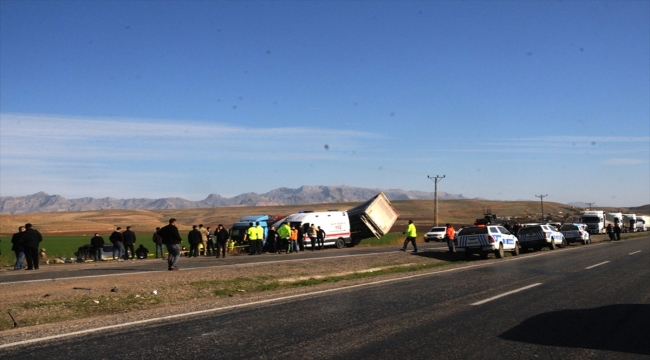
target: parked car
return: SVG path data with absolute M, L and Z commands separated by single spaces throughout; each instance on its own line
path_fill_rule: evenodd
M 446 232 L 446 227 L 442 226 L 438 227 L 435 227 L 431 228 L 431 230 L 424 235 L 424 240 L 425 242 L 436 241 L 444 241 L 445 236 Z
M 576 242 L 580 242 L 585 245 L 590 243 L 590 236 L 586 224 L 574 223 L 565 223 L 560 227 L 560 231 L 564 236 L 568 244 L 569 243 Z
M 549 225 L 533 225 L 520 229 L 517 235 L 521 246 L 523 249 L 531 248 L 535 250 L 541 250 L 544 246 L 548 246 L 550 250 L 559 247 L 564 247 L 568 245 L 563 234 L 559 232 L 553 227 Z
M 502 226 L 483 226 L 479 227 L 473 227 L 463 228 L 458 234 L 456 242 L 457 244 L 456 250 L 460 252 L 464 252 L 467 257 L 473 254 L 479 254 L 483 258 L 487 258 L 490 253 L 494 253 L 496 258 L 503 258 L 505 252 L 510 252 L 514 255 L 518 255 L 520 250 L 520 246 L 517 238 Z

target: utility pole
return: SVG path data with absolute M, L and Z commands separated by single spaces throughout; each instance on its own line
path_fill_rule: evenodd
M 535 196 L 540 198 L 541 202 L 542 221 L 546 220 L 545 219 L 544 214 L 543 202 L 543 198 L 548 196 L 548 194 L 543 194 L 545 195 L 535 195 Z
M 592 210 L 592 205 L 596 204 L 594 203 L 596 202 L 586 202 L 585 204 L 589 206 L 589 210 Z
M 427 176 L 429 179 L 433 180 L 435 184 L 434 201 L 434 218 L 435 226 L 438 226 L 438 192 L 437 188 L 438 186 L 438 182 L 445 178 L 445 175 L 441 176 L 436 175 L 435 177 Z

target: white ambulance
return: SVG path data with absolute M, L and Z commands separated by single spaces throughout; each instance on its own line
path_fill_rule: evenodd
M 311 248 L 311 242 L 307 234 L 307 229 L 313 224 L 320 227 L 325 231 L 326 235 L 324 241 L 324 246 L 335 246 L 339 249 L 352 244 L 350 228 L 350 223 L 347 212 L 335 210 L 337 211 L 314 212 L 312 211 L 305 211 L 298 213 L 292 214 L 273 224 L 277 230 L 283 223 L 288 222 L 291 228 L 302 229 L 305 247 Z

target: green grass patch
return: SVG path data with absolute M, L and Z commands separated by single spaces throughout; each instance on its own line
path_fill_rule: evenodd
M 314 278 L 306 279 L 290 282 L 280 282 L 277 277 L 269 276 L 262 276 L 254 278 L 238 278 L 230 280 L 199 281 L 190 283 L 191 286 L 197 287 L 203 289 L 213 289 L 212 293 L 217 296 L 232 296 L 238 293 L 245 293 L 271 291 L 281 289 L 309 286 L 314 286 L 327 283 L 332 283 L 374 277 L 391 274 L 414 272 L 448 265 L 452 263 L 444 260 L 427 264 L 419 264 L 400 266 L 390 265 L 394 267 L 368 272 L 357 272 L 345 275 Z
M 366 247 L 369 246 L 379 246 L 398 245 L 402 245 L 405 239 L 406 239 L 406 235 L 397 232 L 393 232 L 385 235 L 378 239 L 374 237 L 361 240 L 358 246 Z M 422 242 L 423 233 L 418 233 L 416 242 Z

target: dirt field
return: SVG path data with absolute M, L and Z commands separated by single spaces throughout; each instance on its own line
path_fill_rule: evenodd
M 14 215 L 0 214 L 0 235 L 6 236 L 14 233 L 18 226 L 31 222 L 42 234 L 79 235 L 91 236 L 95 232 L 106 233 L 111 231 L 117 226 L 132 226 L 134 231 L 149 233 L 158 226 L 165 225 L 170 217 L 178 218 L 179 230 L 190 230 L 192 224 L 202 223 L 213 228 L 220 223 L 228 228 L 244 215 L 261 214 L 287 215 L 302 210 L 310 210 L 321 211 L 334 209 L 347 210 L 359 203 L 338 203 L 336 204 L 324 204 L 291 206 L 255 207 L 232 207 L 151 211 L 143 210 L 111 210 L 59 213 L 34 213 Z M 489 209 L 498 216 L 515 216 L 532 221 L 539 216 L 540 203 L 536 201 L 503 201 L 471 200 L 439 200 L 439 223 L 443 224 L 448 222 L 458 225 L 468 225 L 473 223 L 476 218 L 482 218 L 485 210 Z M 434 202 L 430 200 L 400 200 L 391 202 L 400 214 L 400 216 L 391 231 L 401 231 L 412 218 L 422 229 L 434 225 Z M 557 215 L 558 219 L 571 218 L 577 215 L 581 209 L 558 203 L 544 202 L 545 212 Z

